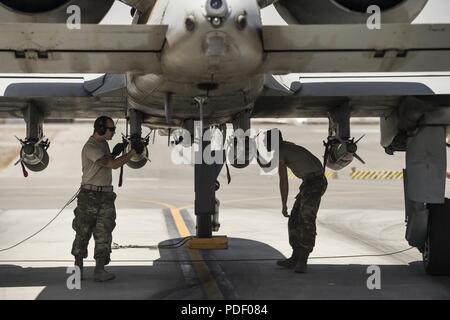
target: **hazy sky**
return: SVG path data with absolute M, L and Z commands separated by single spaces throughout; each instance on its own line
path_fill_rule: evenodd
M 427 5 L 415 21 L 415 23 L 450 23 L 450 0 L 429 0 Z M 109 13 L 105 18 L 103 22 L 105 24 L 131 24 L 130 8 L 117 0 L 113 7 Z M 263 24 L 285 24 L 284 20 L 280 17 L 274 7 L 270 6 L 262 11 Z M 327 0 L 318 0 L 322 2 Z

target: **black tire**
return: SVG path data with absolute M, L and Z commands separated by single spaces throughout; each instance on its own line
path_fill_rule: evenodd
M 450 275 L 450 200 L 447 198 L 445 204 L 428 205 L 430 213 L 427 239 L 424 246 L 423 253 L 422 252 L 425 270 L 429 275 L 442 276 L 446 276 Z
M 48 151 L 43 150 L 43 157 L 40 163 L 33 165 L 27 164 L 24 162 L 25 167 L 31 171 L 34 172 L 40 172 L 44 170 L 48 167 L 49 161 L 49 156 L 47 152 Z

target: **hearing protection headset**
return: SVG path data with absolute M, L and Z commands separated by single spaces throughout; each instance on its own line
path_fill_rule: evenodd
M 111 118 L 104 116 L 100 116 L 95 120 L 94 127 L 95 132 L 96 132 L 101 136 L 105 135 L 107 130 L 107 120 Z

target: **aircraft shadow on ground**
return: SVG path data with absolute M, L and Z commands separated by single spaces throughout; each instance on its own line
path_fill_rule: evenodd
M 275 261 L 284 257 L 279 251 L 264 243 L 245 239 L 229 238 L 229 250 L 189 250 L 187 246 L 167 248 L 180 242 L 181 239 L 171 239 L 159 243 L 160 258 L 143 266 L 114 266 L 114 262 L 108 269 L 116 274 L 117 278 L 113 281 L 105 283 L 93 282 L 93 267 L 85 267 L 85 280 L 81 282 L 82 290 L 69 290 L 66 285 L 69 275 L 66 267 L 49 267 L 25 268 L 15 265 L 0 265 L 0 287 L 44 287 L 37 299 L 173 299 L 179 300 L 190 299 L 198 300 L 211 298 L 205 287 L 205 281 L 212 281 L 225 299 L 415 299 L 450 299 L 450 277 L 431 277 L 426 275 L 420 262 L 414 262 L 408 265 L 381 265 L 381 290 L 368 290 L 367 281 L 371 274 L 366 273 L 369 265 L 347 264 L 316 264 L 312 261 L 307 274 L 296 274 L 291 270 L 282 268 L 276 265 Z

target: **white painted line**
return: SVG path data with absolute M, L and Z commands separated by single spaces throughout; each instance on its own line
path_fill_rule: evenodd
M 12 287 L 0 288 L 0 300 L 35 300 L 41 293 L 45 287 L 45 286 L 41 287 Z

